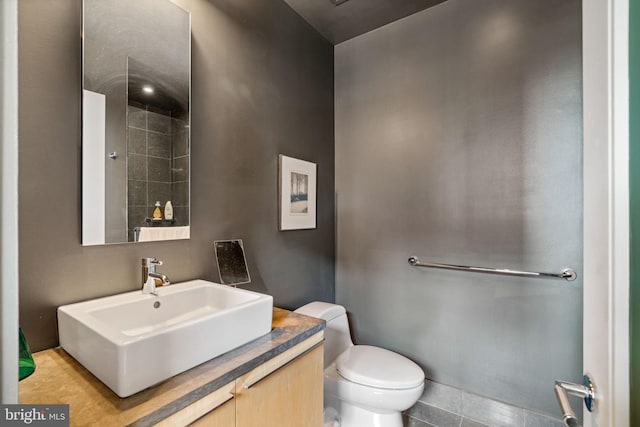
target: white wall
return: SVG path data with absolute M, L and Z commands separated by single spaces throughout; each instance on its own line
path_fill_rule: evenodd
M 83 142 L 82 159 L 82 241 L 83 245 L 96 245 L 105 244 L 105 161 L 106 157 L 105 138 L 106 106 L 106 99 L 105 95 L 87 90 L 83 90 L 83 115 L 82 138 Z
M 17 43 L 17 0 L 3 0 L 0 4 L 0 61 L 2 65 L 0 72 L 0 128 L 2 136 L 0 176 L 1 184 L 0 237 L 1 244 L 0 253 L 0 325 L 1 329 L 0 380 L 0 402 L 5 403 L 17 403 L 18 353 L 18 193 L 18 112 L 17 75 L 18 68 Z
M 629 341 L 630 333 L 629 315 L 630 267 L 630 199 L 629 68 L 629 2 L 625 0 L 585 0 L 583 4 L 584 118 L 584 266 L 584 371 L 592 377 L 597 391 L 597 410 L 591 414 L 585 413 L 584 426 L 630 426 L 630 409 L 638 408 L 638 401 L 630 403 Z

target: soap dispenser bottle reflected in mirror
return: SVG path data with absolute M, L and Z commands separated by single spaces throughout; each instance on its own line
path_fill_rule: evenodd
M 173 220 L 173 208 L 172 203 L 170 200 L 166 202 L 164 209 L 164 216 L 165 220 Z
M 156 201 L 155 206 L 155 208 L 152 215 L 152 219 L 155 221 L 158 221 L 162 219 L 162 212 L 160 208 L 161 206 L 160 201 Z

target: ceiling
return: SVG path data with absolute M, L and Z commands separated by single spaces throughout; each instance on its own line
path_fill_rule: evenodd
M 335 45 L 342 42 L 397 20 L 441 3 L 446 0 L 349 0 L 342 2 L 338 0 L 285 0 L 292 8 L 328 40 Z

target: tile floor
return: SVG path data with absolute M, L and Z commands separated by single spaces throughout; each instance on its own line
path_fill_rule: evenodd
M 496 401 L 455 388 L 427 380 L 423 394 L 419 401 L 403 415 L 405 427 L 564 427 L 562 421 L 548 416 Z

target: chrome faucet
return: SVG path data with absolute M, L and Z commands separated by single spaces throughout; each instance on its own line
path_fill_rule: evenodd
M 157 295 L 156 290 L 156 283 L 155 279 L 160 279 L 162 282 L 162 286 L 170 285 L 170 281 L 167 276 L 156 272 L 156 267 L 164 263 L 156 258 L 142 258 L 142 294 L 150 294 Z

